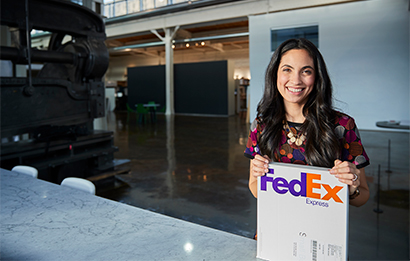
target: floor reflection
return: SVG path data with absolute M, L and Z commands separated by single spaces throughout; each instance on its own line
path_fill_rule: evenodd
M 114 131 L 114 141 L 119 150 L 116 154 L 115 158 L 126 158 L 131 160 L 131 170 L 129 174 L 116 176 L 123 182 L 118 182 L 115 188 L 98 191 L 98 195 L 128 204 L 214 228 L 249 237 L 253 237 L 256 227 L 256 201 L 248 191 L 247 184 L 249 161 L 243 156 L 244 144 L 248 130 L 247 124 L 238 118 L 234 117 L 206 117 L 172 116 L 158 115 L 157 123 L 140 125 L 134 115 L 125 113 L 110 113 L 107 118 L 107 129 Z
M 107 198 L 188 221 L 248 237 L 253 237 L 256 229 L 256 201 L 249 192 L 247 185 L 249 162 L 243 155 L 249 127 L 245 122 L 237 117 L 202 117 L 180 116 L 167 117 L 159 114 L 156 123 L 138 124 L 135 115 L 124 112 L 112 112 L 107 115 L 106 128 L 114 132 L 114 144 L 120 148 L 114 157 L 118 159 L 130 159 L 131 173 L 117 176 L 115 186 L 100 188 L 96 194 Z M 361 131 L 362 140 L 372 164 L 366 168 L 371 195 L 368 204 L 359 208 L 350 207 L 349 252 L 350 260 L 409 260 L 409 133 L 399 132 Z M 381 165 L 380 178 L 380 199 L 379 206 L 384 212 L 380 215 L 373 211 L 377 206 L 378 165 Z M 388 164 L 388 144 L 391 140 L 391 173 L 386 172 Z

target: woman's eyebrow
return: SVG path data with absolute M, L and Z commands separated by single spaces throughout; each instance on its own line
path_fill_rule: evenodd
M 301 68 L 303 69 L 301 70 L 309 68 L 313 70 L 315 69 L 311 66 L 309 65 L 307 65 Z M 291 65 L 285 64 L 283 65 L 279 68 L 288 67 L 294 69 Z
M 294 68 L 290 65 L 286 64 L 283 65 L 279 68 L 288 67 L 289 67 L 293 69 Z
M 313 70 L 315 69 L 311 66 L 309 65 L 305 65 L 307 66 L 302 67 L 302 69 L 305 69 L 309 68 Z

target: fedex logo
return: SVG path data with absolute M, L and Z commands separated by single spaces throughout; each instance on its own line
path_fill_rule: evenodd
M 261 190 L 266 192 L 267 188 L 267 183 L 270 182 L 274 191 L 279 194 L 285 194 L 289 192 L 296 197 L 300 196 L 303 197 L 318 199 L 329 201 L 331 199 L 339 203 L 343 203 L 337 194 L 343 187 L 341 186 L 336 186 L 332 188 L 330 185 L 326 184 L 318 183 L 321 179 L 321 175 L 318 174 L 304 173 L 302 171 L 300 180 L 296 179 L 289 181 L 281 177 L 271 177 L 266 175 L 261 177 Z M 314 192 L 314 189 L 321 189 L 322 186 L 326 190 L 326 194 L 322 196 L 320 193 Z M 274 173 L 274 169 L 270 169 L 269 173 Z

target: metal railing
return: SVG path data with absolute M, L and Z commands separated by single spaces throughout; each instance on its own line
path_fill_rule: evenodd
M 145 11 L 176 4 L 186 2 L 194 2 L 187 0 L 104 0 L 104 16 L 108 18 L 116 17 Z

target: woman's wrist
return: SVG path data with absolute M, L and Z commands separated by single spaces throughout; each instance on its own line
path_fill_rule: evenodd
M 350 192 L 349 199 L 352 200 L 359 196 L 360 195 L 360 191 L 358 186 L 354 191 L 355 192 L 351 193 Z

